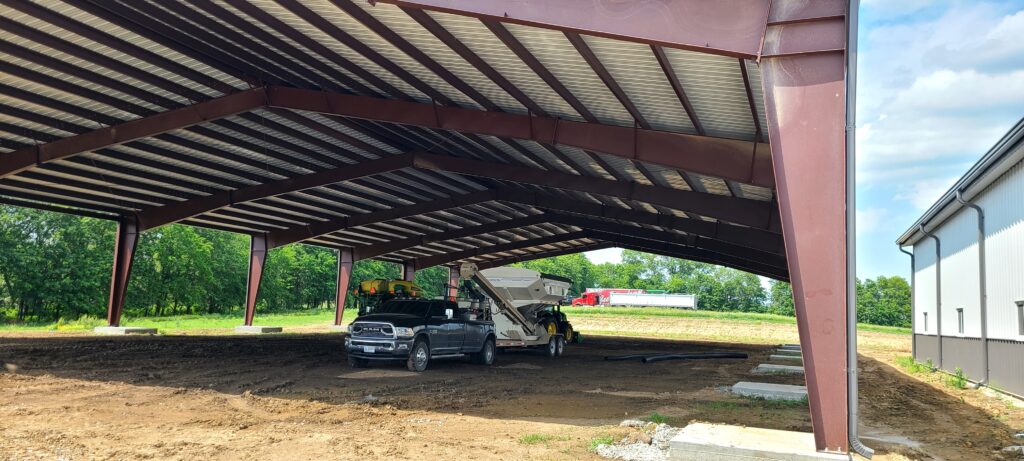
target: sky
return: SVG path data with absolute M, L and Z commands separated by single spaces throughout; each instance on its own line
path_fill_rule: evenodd
M 966 1 L 886 0 L 862 0 L 860 12 L 857 100 L 857 275 L 862 278 L 897 275 L 909 278 L 910 258 L 897 250 L 896 239 L 1024 115 L 1024 0 L 990 2 Z M 606 249 L 586 253 L 594 263 L 620 261 L 621 249 Z

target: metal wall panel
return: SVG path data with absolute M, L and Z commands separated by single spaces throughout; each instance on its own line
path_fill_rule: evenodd
M 924 363 L 928 362 L 930 360 L 937 365 L 938 361 L 938 336 L 930 335 L 915 334 L 914 339 L 916 347 L 916 351 L 915 360 Z
M 1024 342 L 1018 341 L 996 340 L 990 340 L 989 345 L 990 373 L 990 386 L 995 388 L 1002 389 L 1020 396 L 1024 396 L 1024 358 Z
M 915 256 L 917 268 L 915 275 L 915 285 L 913 289 L 916 302 L 915 323 L 915 334 L 936 334 L 936 320 L 935 316 L 936 308 L 936 275 L 934 242 L 930 239 L 922 239 L 914 245 L 913 250 Z M 927 322 L 925 322 L 925 313 L 927 313 Z
M 984 374 L 982 356 L 983 352 L 982 343 L 979 338 L 973 338 L 955 337 L 947 335 L 943 337 L 943 368 L 947 371 L 951 373 L 955 372 L 956 368 L 960 368 L 969 379 L 976 380 L 981 379 Z
M 1024 340 L 1024 336 L 1020 336 L 1018 311 L 1015 301 L 1024 299 L 1024 201 L 1024 161 L 1012 168 L 1000 178 L 975 201 L 984 209 L 986 216 L 986 266 L 987 276 L 989 337 L 1010 340 Z
M 977 220 L 975 212 L 970 209 L 962 209 L 934 232 L 941 240 L 942 263 L 941 267 L 942 287 L 941 313 L 942 317 L 942 335 L 949 336 L 980 337 L 980 310 L 978 249 L 977 238 Z M 963 309 L 964 332 L 960 334 L 957 309 Z

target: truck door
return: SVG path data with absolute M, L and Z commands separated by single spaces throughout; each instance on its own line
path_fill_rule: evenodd
M 432 354 L 447 354 L 452 352 L 452 348 L 450 344 L 449 337 L 448 321 L 445 311 L 446 307 L 442 301 L 430 301 L 429 313 L 426 319 L 426 327 L 430 341 Z
M 449 343 L 452 348 L 460 352 L 471 346 L 467 343 L 473 342 L 471 338 L 467 337 L 467 320 L 464 315 L 465 310 L 460 311 L 456 303 L 448 301 L 442 301 L 446 310 L 450 309 L 454 315 L 448 322 Z

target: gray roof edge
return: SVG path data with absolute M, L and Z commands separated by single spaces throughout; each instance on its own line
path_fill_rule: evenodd
M 1015 149 L 1024 142 L 1024 118 L 1021 118 L 1008 132 L 911 226 L 897 239 L 896 243 L 901 246 L 915 243 L 921 236 L 919 230 L 921 226 L 934 228 L 941 224 L 955 211 L 963 206 L 955 199 L 957 191 L 965 192 L 975 184 L 983 182 L 990 182 L 1003 173 L 1001 166 L 1012 159 Z M 928 225 L 948 209 L 950 211 L 933 226 Z

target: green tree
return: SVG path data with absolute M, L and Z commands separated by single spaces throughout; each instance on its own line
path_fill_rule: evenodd
M 775 280 L 770 281 L 768 312 L 774 314 L 778 315 L 795 316 L 795 310 L 793 300 L 792 286 L 786 282 Z

